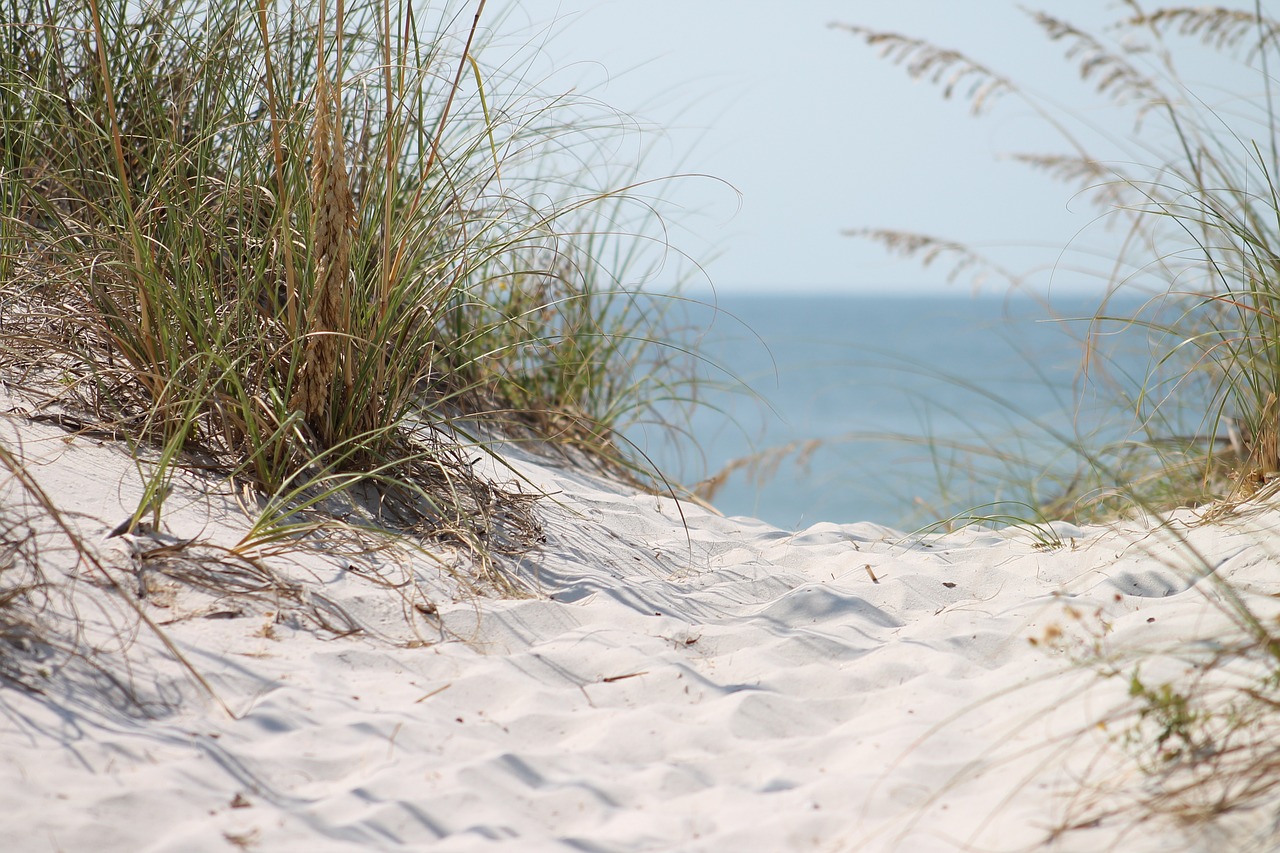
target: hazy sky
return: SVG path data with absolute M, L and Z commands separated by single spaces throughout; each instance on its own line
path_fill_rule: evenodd
M 489 0 L 488 21 L 503 37 L 545 41 L 546 87 L 574 88 L 664 129 L 644 162 L 646 175 L 691 172 L 715 176 L 733 186 L 691 178 L 669 186 L 667 196 L 676 207 L 674 243 L 704 264 L 713 284 L 724 293 L 751 290 L 900 290 L 943 287 L 944 271 L 893 258 L 876 245 L 840 235 L 843 228 L 884 227 L 923 232 L 969 243 L 1015 268 L 1054 267 L 1064 244 L 1098 242 L 1087 229 L 1097 213 L 1061 185 L 1001 157 L 1016 152 L 1058 153 L 1063 147 L 1027 106 L 1006 96 L 991 114 L 974 119 L 963 101 L 944 101 L 937 87 L 915 82 L 852 35 L 827 26 L 839 21 L 924 37 L 941 47 L 953 47 L 1102 124 L 1116 123 L 1063 59 L 1063 47 L 1050 43 L 1011 0 L 642 0 Z M 1086 27 L 1111 20 L 1115 0 L 1050 0 L 1032 5 Z M 1039 280 L 1062 290 L 1090 283 L 1061 266 Z M 679 276 L 681 265 L 672 261 L 661 275 L 664 281 Z M 951 287 L 963 292 L 972 286 L 964 279 Z

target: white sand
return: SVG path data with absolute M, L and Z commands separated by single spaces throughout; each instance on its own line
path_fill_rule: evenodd
M 3 417 L 0 442 L 20 445 L 29 470 L 101 556 L 101 571 L 50 545 L 41 556 L 44 573 L 70 593 L 87 641 L 105 645 L 97 663 L 134 686 L 148 712 L 142 715 L 87 663 L 72 662 L 42 682 L 39 696 L 0 685 L 0 851 L 335 851 L 344 850 L 679 851 L 1013 850 L 1039 847 L 1061 822 L 1088 821 L 1049 850 L 1234 850 L 1275 815 L 1275 805 L 1238 814 L 1196 833 L 1161 819 L 1134 825 L 1144 780 L 1124 743 L 1137 718 L 1123 716 L 1134 655 L 1147 654 L 1142 676 L 1155 682 L 1183 677 L 1192 663 L 1169 654 L 1197 639 L 1235 637 L 1210 580 L 1191 581 L 1184 550 L 1140 529 L 1054 527 L 1062 546 L 1043 547 L 1028 533 L 969 530 L 941 537 L 911 537 L 870 524 L 821 524 L 793 535 L 752 519 L 728 518 L 647 495 L 513 451 L 509 461 L 554 498 L 539 503 L 547 542 L 520 564 L 540 595 L 524 600 L 474 599 L 423 554 L 281 555 L 262 564 L 306 586 L 312 606 L 329 601 L 376 631 L 339 638 L 308 621 L 304 604 L 214 598 L 150 570 L 143 609 L 213 688 L 217 702 L 195 683 L 101 576 L 136 590 L 135 553 L 174 541 L 146 535 L 103 539 L 139 500 L 139 472 L 121 445 Z M 1187 534 L 1223 578 L 1233 579 L 1268 617 L 1274 613 L 1276 512 L 1192 528 Z M 230 497 L 211 493 L 209 484 L 179 483 L 163 528 L 171 537 L 232 546 L 249 525 Z M 45 615 L 56 627 L 69 602 L 55 597 Z M 420 613 L 415 589 L 430 595 L 439 617 Z M 0 509 L 20 494 L 11 481 L 0 490 Z M 1123 674 L 1099 678 L 1099 654 Z M 405 585 L 392 589 L 369 580 L 374 571 Z M 126 654 L 108 645 L 118 635 L 130 643 Z

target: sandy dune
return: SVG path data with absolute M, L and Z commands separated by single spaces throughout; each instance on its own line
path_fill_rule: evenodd
M 84 642 L 102 649 L 86 659 L 4 651 L 41 693 L 0 686 L 0 849 L 7 851 L 318 851 L 426 849 L 540 851 L 1239 850 L 1268 824 L 1268 809 L 1242 810 L 1196 832 L 1160 818 L 1138 823 L 1137 800 L 1152 784 L 1138 770 L 1128 678 L 1140 654 L 1144 680 L 1181 679 L 1196 662 L 1194 640 L 1228 641 L 1239 633 L 1213 602 L 1222 598 L 1212 579 L 1195 575 L 1187 544 L 1133 522 L 1116 528 L 986 531 L 915 537 L 869 524 L 821 524 L 796 533 L 643 494 L 513 448 L 505 458 L 525 479 L 521 488 L 551 493 L 537 505 L 546 541 L 518 566 L 536 595 L 522 600 L 477 599 L 440 571 L 466 562 L 451 551 L 361 553 L 337 543 L 245 564 L 220 549 L 240 541 L 250 521 L 216 482 L 178 482 L 160 533 L 106 537 L 139 500 L 138 468 L 122 445 L 5 417 L 0 436 L 93 548 L 102 567 L 81 561 L 46 531 L 40 566 L 61 590 L 45 607 L 46 622 L 68 633 L 74 606 Z M 1174 527 L 1265 616 L 1273 616 L 1277 513 L 1260 510 L 1212 524 Z M 193 578 L 223 571 L 245 594 L 215 595 L 173 577 L 184 565 Z M 211 696 L 174 659 L 133 609 L 136 604 L 210 685 Z M 0 491 L 0 510 L 17 515 L 30 501 L 11 479 Z M 264 573 L 295 585 L 286 596 L 258 593 Z M 1055 827 L 1080 823 L 1086 827 L 1054 837 Z M 338 637 L 354 621 L 367 630 Z

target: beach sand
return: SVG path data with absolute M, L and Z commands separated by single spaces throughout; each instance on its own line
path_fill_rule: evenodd
M 141 498 L 139 467 L 123 443 L 3 416 L 0 434 L 100 562 L 81 559 L 11 477 L 0 490 L 0 510 L 30 523 L 7 528 L 9 539 L 40 543 L 39 565 L 51 587 L 42 623 L 83 653 L 5 650 L 9 668 L 39 689 L 0 686 L 0 850 L 7 851 L 519 851 L 1240 850 L 1271 821 L 1275 804 L 1236 811 L 1198 830 L 1143 815 L 1142 731 L 1128 688 L 1135 664 L 1150 683 L 1183 680 L 1201 660 L 1187 652 L 1237 637 L 1214 580 L 1196 575 L 1188 542 L 1267 619 L 1275 614 L 1276 514 L 1265 507 L 1197 526 L 1188 511 L 1172 519 L 1185 543 L 1144 523 L 910 535 L 871 524 L 820 524 L 795 533 L 639 492 L 587 471 L 510 446 L 492 475 L 521 491 L 546 493 L 536 506 L 543 540 L 514 569 L 534 593 L 522 599 L 477 596 L 462 580 L 469 558 L 454 549 L 364 551 L 341 538 L 242 561 L 229 553 L 252 523 L 226 485 L 191 474 L 176 481 L 158 532 L 107 537 Z M 189 578 L 219 576 L 242 595 L 215 594 L 174 578 L 185 568 Z M 211 689 L 175 660 L 167 640 Z

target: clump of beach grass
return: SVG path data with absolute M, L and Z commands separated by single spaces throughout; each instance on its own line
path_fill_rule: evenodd
M 158 451 L 145 473 L 152 483 L 136 517 L 159 512 L 174 468 L 192 458 L 258 490 L 282 525 L 294 508 L 317 509 L 323 494 L 363 483 L 374 506 L 396 505 L 409 527 L 467 541 L 495 585 L 513 589 L 488 558 L 491 520 L 505 504 L 532 530 L 525 501 L 473 474 L 475 447 L 496 436 L 543 439 L 638 472 L 617 431 L 666 393 L 675 351 L 658 353 L 663 307 L 639 289 L 646 272 L 635 245 L 662 243 L 649 192 L 590 158 L 600 137 L 625 132 L 625 122 L 598 104 L 539 93 L 501 68 L 485 66 L 484 2 L 423 11 L 378 0 L 324 3 L 171 0 L 7 3 L 0 29 L 4 82 L 0 87 L 0 348 L 8 377 L 28 389 L 29 410 L 105 430 Z
M 148 632 L 208 695 L 217 697 L 149 613 L 160 601 L 151 580 L 231 612 L 305 624 L 331 634 L 367 633 L 429 643 L 436 595 L 526 594 L 517 566 L 542 535 L 533 490 L 477 465 L 495 442 L 524 442 L 652 484 L 661 480 L 618 436 L 631 420 L 659 417 L 656 402 L 679 398 L 687 349 L 669 346 L 665 301 L 642 287 L 668 249 L 657 210 L 661 187 L 607 161 L 611 140 L 634 130 L 629 120 L 586 98 L 543 92 L 521 78 L 519 59 L 488 63 L 485 1 L 419 8 L 378 0 L 309 4 L 287 0 L 58 0 L 37 4 L 0 0 L 0 379 L 13 416 L 128 446 L 137 466 L 142 497 L 114 534 L 154 535 L 164 524 L 167 499 L 196 480 L 238 499 L 253 518 L 241 542 L 229 546 L 190 538 L 138 550 L 130 567 L 107 567 L 25 468 L 21 447 L 0 448 L 0 470 L 23 500 L 0 508 L 0 675 L 36 694 L 77 667 L 115 687 L 121 709 L 142 709 L 149 701 L 134 692 L 125 638 Z M 403 605 L 404 630 L 379 633 L 277 565 L 303 551 L 378 563 L 362 577 Z M 84 605 L 119 627 L 120 642 L 100 654 L 86 641 L 76 615 Z M 68 586 L 67 558 L 50 559 L 52 541 L 96 582 Z
M 1256 2 L 1241 8 L 1167 6 L 1151 9 L 1136 0 L 1125 0 L 1104 36 L 1035 9 L 1026 13 L 1113 114 L 1130 114 L 1126 132 L 1115 132 L 1071 116 L 1020 88 L 1015 79 L 957 51 L 901 34 L 837 24 L 914 77 L 940 86 L 944 97 L 966 99 L 975 114 L 988 113 L 1010 99 L 1030 108 L 1061 136 L 1064 151 L 1015 155 L 1015 159 L 1066 184 L 1075 193 L 1092 201 L 1115 236 L 1113 262 L 1101 273 L 1107 291 L 1085 344 L 1086 376 L 1116 392 L 1115 413 L 1136 425 L 1125 440 L 1097 446 L 1070 436 L 1055 436 L 1079 461 L 1056 495 L 1038 499 L 1029 517 L 1107 518 L 1135 511 L 1159 522 L 1174 507 L 1202 507 L 1199 517 L 1246 524 L 1271 503 L 1280 473 L 1280 288 L 1280 120 L 1276 110 L 1273 71 L 1280 59 L 1280 25 Z M 1184 682 L 1153 680 L 1143 667 L 1144 657 L 1095 660 L 1105 676 L 1128 678 L 1131 707 L 1110 723 L 1120 730 L 1149 782 L 1126 807 L 1136 823 L 1160 814 L 1190 826 L 1208 826 L 1226 814 L 1274 801 L 1276 755 L 1271 745 L 1280 679 L 1280 643 L 1271 620 L 1259 616 L 1167 520 L 1160 529 L 1185 557 L 1175 568 L 1204 583 L 1236 629 L 1234 638 L 1217 637 L 1210 651 L 1190 646 L 1172 653 L 1197 661 Z M 924 262 L 950 262 L 959 274 L 985 268 L 978 253 L 945 238 L 876 227 L 849 232 Z M 1215 104 L 1206 84 L 1190 85 L 1180 70 L 1188 53 L 1203 48 L 1236 74 L 1221 90 L 1235 94 Z M 1108 375 L 1105 344 L 1112 338 L 1138 339 L 1150 352 L 1149 367 L 1137 377 Z M 1080 810 L 1088 820 L 1122 818 L 1106 807 Z M 1120 310 L 1133 294 L 1142 294 L 1137 310 Z

